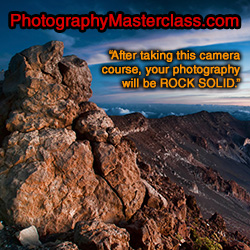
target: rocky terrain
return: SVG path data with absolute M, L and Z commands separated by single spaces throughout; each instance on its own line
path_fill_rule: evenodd
M 229 231 L 223 219 L 212 202 L 209 212 L 214 211 L 210 219 L 204 219 L 193 194 L 209 194 L 201 191 L 203 187 L 222 197 L 226 196 L 231 201 L 243 202 L 247 210 L 250 199 L 247 188 L 248 175 L 245 175 L 245 183 L 223 179 L 224 173 L 215 172 L 202 157 L 206 152 L 216 158 L 238 163 L 237 168 L 249 165 L 249 142 L 246 138 L 249 131 L 249 124 L 245 123 L 237 130 L 234 126 L 238 121 L 230 122 L 232 118 L 224 114 L 199 114 L 195 123 L 190 128 L 190 122 L 185 125 L 185 120 L 194 118 L 174 118 L 150 121 L 138 114 L 112 119 L 94 103 L 89 102 L 92 92 L 90 87 L 92 78 L 86 62 L 75 56 L 63 56 L 63 42 L 53 41 L 41 46 L 34 46 L 15 55 L 11 60 L 3 81 L 0 82 L 0 94 L 1 108 L 0 113 L 1 143 L 0 156 L 0 249 L 96 249 L 100 250 L 141 249 L 248 249 L 249 242 L 244 233 Z M 218 124 L 217 129 L 222 138 L 215 143 L 217 134 L 211 131 L 211 142 L 202 132 L 208 124 L 206 115 L 225 122 L 221 128 Z M 198 179 L 195 183 L 182 175 L 178 168 L 184 173 Z M 229 174 L 234 175 L 232 171 L 226 170 Z M 246 218 L 243 214 L 239 220 Z M 203 196 L 209 199 L 214 196 Z M 199 116 L 206 116 L 202 120 Z M 182 130 L 182 123 L 186 130 Z M 195 150 L 202 148 L 202 152 Z M 231 220 L 236 221 L 236 216 Z
M 195 196 L 201 209 L 203 215 L 208 218 L 216 211 L 222 215 L 231 230 L 237 230 L 249 236 L 250 236 L 250 212 L 249 208 L 250 202 L 250 149 L 249 145 L 250 131 L 250 122 L 238 121 L 227 113 L 215 113 L 201 112 L 196 114 L 181 117 L 171 116 L 159 119 L 147 119 L 139 113 L 128 115 L 121 117 L 112 117 L 115 123 L 121 130 L 123 134 L 125 134 L 136 143 L 141 156 L 146 163 L 152 165 L 162 176 L 167 176 L 176 183 L 182 186 L 187 194 Z

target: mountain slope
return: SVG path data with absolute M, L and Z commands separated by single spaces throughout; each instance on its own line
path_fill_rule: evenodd
M 134 141 L 144 161 L 152 166 L 163 175 L 169 176 L 171 180 L 182 186 L 187 193 L 195 196 L 201 209 L 203 216 L 208 217 L 215 212 L 220 213 L 224 218 L 228 226 L 232 230 L 238 230 L 245 234 L 250 235 L 250 196 L 248 192 L 250 191 L 250 147 L 248 138 L 250 138 L 250 122 L 242 121 L 237 120 L 227 113 L 218 112 L 216 113 L 209 113 L 204 111 L 199 113 L 180 117 L 172 116 L 159 119 L 147 119 L 142 115 L 138 113 L 122 116 L 113 116 L 112 119 L 122 132 Z

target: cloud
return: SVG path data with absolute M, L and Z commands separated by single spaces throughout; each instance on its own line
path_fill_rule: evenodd
M 112 42 L 108 42 L 97 45 L 87 46 L 83 48 L 80 47 L 76 48 L 71 48 L 72 53 L 85 58 L 89 64 L 99 64 L 107 62 L 107 53 L 109 49 L 123 49 L 133 51 L 148 50 L 153 49 L 157 49 L 165 51 L 191 47 L 206 46 L 211 45 L 233 43 L 239 42 L 250 41 L 250 19 L 248 19 L 242 23 L 241 29 L 235 30 L 228 29 L 220 30 L 215 29 L 213 30 L 187 30 L 189 31 L 166 30 L 166 35 L 162 35 L 162 32 L 157 32 L 152 35 L 148 35 L 143 37 L 123 40 L 119 40 Z
M 109 55 L 98 53 L 100 54 L 97 54 L 89 58 L 87 62 L 88 62 L 89 65 L 98 64 L 101 62 L 104 63 L 110 62 L 110 60 L 108 56 Z
M 74 44 L 75 46 L 76 41 L 80 39 L 77 37 L 73 37 L 68 35 L 64 33 L 58 33 L 52 30 L 45 30 L 47 31 L 43 31 L 50 37 L 50 39 L 54 40 L 58 40 L 63 42 L 65 47 L 67 50 L 71 50 L 73 46 Z
M 247 90 L 243 88 L 231 89 L 201 89 L 197 88 L 193 89 L 160 89 L 158 88 L 151 91 L 143 89 L 123 89 L 121 86 L 119 91 L 102 91 L 99 93 L 94 92 L 92 99 L 92 101 L 97 102 L 101 100 L 104 103 L 111 103 L 109 102 L 118 103 L 157 103 L 180 104 L 207 104 L 240 105 L 249 106 L 249 100 L 250 96 L 248 93 L 250 85 Z
M 248 83 L 250 82 L 246 79 L 250 79 L 250 72 L 242 72 L 241 74 L 240 72 L 241 79 L 242 77 L 243 81 L 247 81 Z

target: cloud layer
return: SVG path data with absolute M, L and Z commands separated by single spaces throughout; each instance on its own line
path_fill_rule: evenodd
M 110 62 L 110 60 L 107 52 L 110 48 L 115 49 L 123 49 L 131 51 L 135 51 L 155 49 L 163 50 L 163 51 L 202 46 L 233 43 L 239 42 L 250 41 L 250 19 L 246 19 L 242 24 L 242 28 L 238 30 L 219 30 L 215 29 L 213 30 L 190 30 L 186 31 L 166 30 L 164 36 L 162 31 L 156 32 L 152 35 L 148 35 L 138 38 L 134 38 L 123 40 L 115 40 L 117 41 L 103 43 L 91 46 L 82 47 L 72 47 L 68 48 L 68 51 L 83 57 L 87 60 L 89 64 L 98 64 Z

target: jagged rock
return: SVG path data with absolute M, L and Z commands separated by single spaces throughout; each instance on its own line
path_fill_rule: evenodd
M 123 140 L 122 142 L 115 147 L 115 146 L 103 142 L 94 144 L 93 150 L 95 158 L 95 163 L 101 175 L 106 179 L 109 184 L 117 193 L 121 199 L 124 205 L 125 209 L 125 214 L 127 218 L 130 218 L 141 206 L 143 202 L 145 194 L 145 188 L 141 181 L 140 176 L 140 172 L 138 167 L 136 163 L 136 155 L 131 149 L 127 141 Z
M 77 132 L 88 139 L 92 141 L 101 142 L 106 142 L 109 136 L 107 130 L 109 128 L 113 128 L 114 124 L 112 120 L 108 117 L 104 110 L 100 109 L 98 110 L 94 110 L 88 111 L 82 114 L 81 114 L 80 118 L 77 119 L 75 128 Z
M 113 224 L 106 224 L 97 220 L 93 220 L 95 221 L 78 222 L 74 230 L 75 232 L 74 237 L 74 241 L 76 242 L 80 249 L 97 250 L 103 250 L 107 249 L 118 250 L 132 250 L 129 245 L 129 239 L 130 241 L 129 233 L 124 229 L 118 227 Z
M 70 55 L 72 56 L 66 56 L 62 58 L 58 65 L 61 73 L 63 77 L 62 82 L 64 84 L 70 88 L 70 94 L 69 98 L 73 100 L 77 103 L 79 103 L 88 100 L 92 95 L 92 91 L 90 87 L 90 84 L 92 80 L 92 77 L 88 68 L 87 63 L 83 60 L 74 55 Z
M 116 126 L 120 129 L 123 136 L 124 136 L 135 133 L 147 131 L 149 126 L 148 121 L 142 114 L 138 113 L 133 113 L 121 117 L 111 116 L 112 120 L 115 122 Z
M 152 249 L 164 249 L 159 228 L 153 219 L 148 219 L 143 213 L 139 211 L 135 216 L 133 219 L 131 224 L 127 225 L 125 225 L 125 227 L 130 234 L 131 238 L 130 242 L 131 246 L 135 249 L 151 250 Z
M 3 120 L 8 116 L 6 126 L 11 134 L 4 139 L 0 153 L 0 216 L 8 223 L 12 223 L 24 227 L 35 225 L 42 236 L 51 233 L 64 232 L 73 228 L 77 221 L 98 218 L 105 222 L 117 222 L 126 218 L 130 218 L 142 205 L 145 194 L 145 188 L 140 179 L 140 172 L 136 162 L 136 154 L 130 147 L 130 143 L 123 139 L 119 129 L 114 127 L 113 121 L 95 103 L 86 102 L 92 93 L 90 88 L 91 76 L 86 62 L 74 56 L 63 57 L 63 43 L 53 41 L 42 46 L 34 46 L 15 55 L 12 59 L 3 84 L 3 94 L 12 96 L 10 108 L 12 112 L 8 110 Z M 94 144 L 95 160 L 90 143 L 87 139 L 93 142 L 103 142 L 98 147 L 98 143 Z M 76 128 L 78 135 L 74 132 L 71 128 Z M 95 174 L 99 171 L 100 175 Z M 80 114 L 79 118 L 74 120 Z
M 221 230 L 225 230 L 226 226 L 225 222 L 221 215 L 220 215 L 216 213 L 209 219 L 209 221 L 217 226 L 217 228 L 219 228 Z
M 32 78 L 41 79 L 43 72 L 45 79 L 52 83 L 56 83 L 57 80 L 61 80 L 62 77 L 57 66 L 58 62 L 62 59 L 63 51 L 63 47 L 64 47 L 62 42 L 53 41 L 42 46 L 34 46 L 19 53 L 18 53 L 11 59 L 8 70 L 5 73 L 5 79 L 3 85 L 3 91 L 5 95 L 16 93 L 19 91 L 20 86 L 26 86 L 32 82 Z
M 159 209 L 166 208 L 167 208 L 168 204 L 167 200 L 159 193 L 145 180 L 143 180 L 143 184 L 145 185 L 147 192 L 148 197 L 147 202 L 147 206 Z
M 93 167 L 93 157 L 89 141 L 77 142 L 75 132 L 71 130 L 63 129 L 44 129 L 40 131 L 36 130 L 28 133 L 14 132 L 9 138 L 4 148 L 4 165 L 1 166 L 0 184 L 0 196 L 1 206 L 0 215 L 8 221 L 26 227 L 33 223 L 38 229 L 40 234 L 54 233 L 67 231 L 73 227 L 78 220 L 85 219 L 100 218 L 105 221 L 115 222 L 123 218 L 123 206 L 119 198 L 116 194 L 103 178 L 96 176 Z
M 48 248 L 51 250 L 77 250 L 79 249 L 76 244 L 75 244 L 71 242 L 65 241 L 67 242 L 60 243 L 55 246 Z
M 14 223 L 25 228 L 32 224 L 36 226 L 41 235 L 52 233 L 64 232 L 73 228 L 77 221 L 99 218 L 105 222 L 117 222 L 125 218 L 130 218 L 140 207 L 145 197 L 145 189 L 140 179 L 140 173 L 136 161 L 136 155 L 130 148 L 129 144 L 125 142 L 121 143 L 121 134 L 119 129 L 115 128 L 112 120 L 96 104 L 87 102 L 92 93 L 90 88 L 91 76 L 86 63 L 82 60 L 74 56 L 62 57 L 64 45 L 60 42 L 51 42 L 43 46 L 35 46 L 20 53 L 12 58 L 3 86 L 3 94 L 14 95 L 10 112 L 6 125 L 7 129 L 12 133 L 6 138 L 0 151 L 0 215 L 9 223 Z M 70 129 L 71 125 L 79 128 L 78 132 L 90 140 L 99 142 L 104 141 L 110 142 L 102 145 L 103 153 L 107 152 L 115 146 L 114 158 L 109 158 L 108 153 L 95 161 L 101 161 L 112 169 L 102 167 L 102 176 L 96 175 L 92 150 L 89 140 L 77 141 L 76 133 Z M 73 124 L 74 120 L 79 113 L 83 114 Z
M 5 79 L 3 83 L 3 93 L 7 96 L 14 95 L 14 101 L 11 108 L 12 111 L 6 124 L 7 129 L 12 132 L 15 131 L 27 132 L 41 129 L 45 127 L 58 128 L 63 128 L 72 124 L 73 120 L 77 117 L 79 109 L 79 103 L 88 100 L 92 93 L 90 87 L 91 79 L 91 75 L 86 62 L 74 56 L 63 58 L 63 42 L 53 41 L 41 46 L 35 46 L 25 50 L 15 55 L 10 61 L 9 68 L 5 74 Z
M 231 242 L 230 242 L 228 246 L 223 249 L 230 250 L 250 250 L 250 247 L 245 244 L 246 243 L 235 241 Z
M 136 155 L 130 148 L 129 144 L 121 141 L 121 134 L 119 129 L 115 128 L 112 120 L 96 104 L 87 102 L 92 93 L 90 88 L 91 76 L 86 62 L 74 56 L 62 57 L 63 51 L 63 43 L 54 41 L 41 46 L 35 46 L 15 55 L 12 59 L 3 84 L 3 94 L 8 95 L 13 95 L 11 110 L 6 125 L 7 129 L 12 133 L 6 138 L 0 151 L 0 215 L 9 223 L 14 223 L 23 227 L 35 225 L 41 235 L 52 233 L 64 232 L 73 228 L 77 221 L 99 218 L 105 222 L 117 222 L 123 219 L 131 217 L 140 207 L 144 199 L 145 189 L 140 179 L 140 173 L 136 161 Z M 83 135 L 85 139 L 98 142 L 107 141 L 112 144 L 103 144 L 102 152 L 107 152 L 112 145 L 116 145 L 114 159 L 103 156 L 100 161 L 109 166 L 113 160 L 116 164 L 112 171 L 103 167 L 102 177 L 95 174 L 93 153 L 89 140 L 77 141 L 76 133 L 70 127 L 78 128 L 78 133 Z M 80 117 L 74 122 L 74 119 L 81 113 Z
M 112 128 L 108 128 L 107 130 L 108 134 L 108 142 L 116 146 L 116 145 L 120 143 L 122 136 L 122 135 L 118 128 L 116 127 Z
M 31 226 L 28 228 L 24 229 L 17 234 L 17 237 L 20 242 L 23 246 L 31 247 L 35 247 L 40 246 L 42 245 L 40 241 L 39 240 L 39 236 L 37 230 L 35 226 Z

